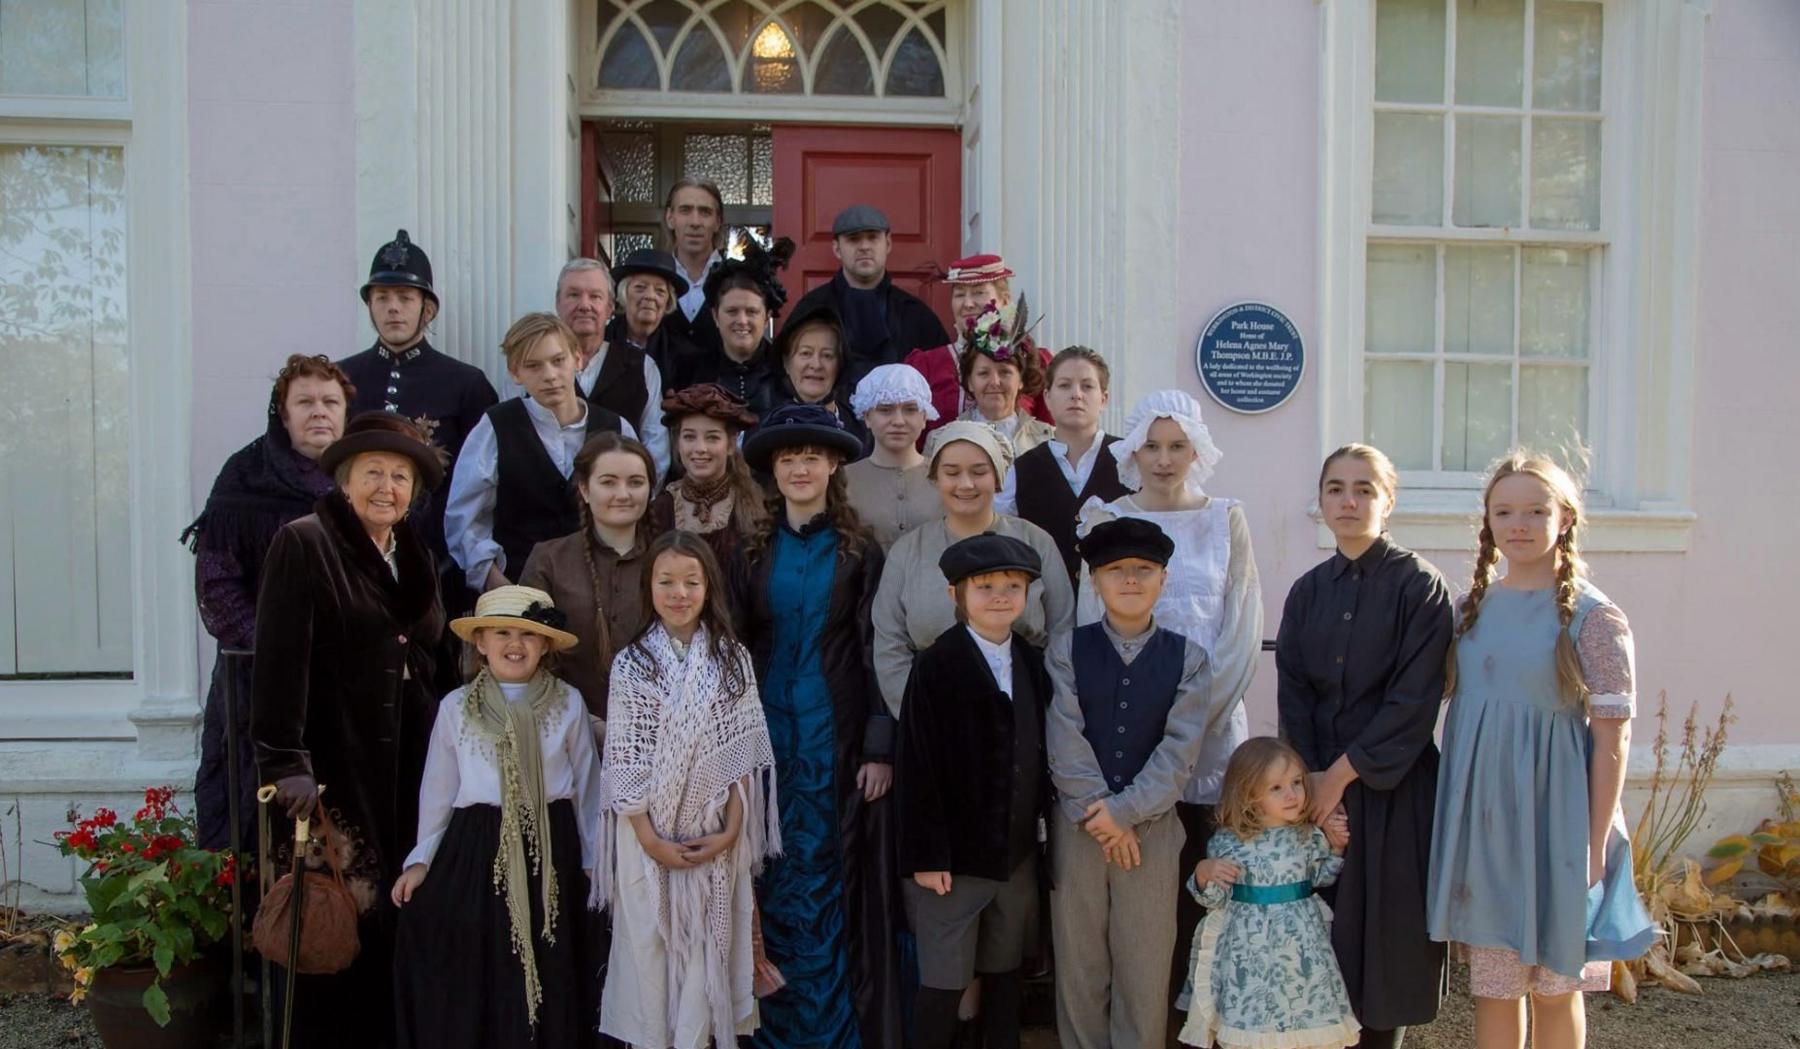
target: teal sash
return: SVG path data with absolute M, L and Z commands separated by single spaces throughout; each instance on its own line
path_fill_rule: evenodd
M 1309 879 L 1274 885 L 1252 885 L 1240 883 L 1232 886 L 1231 899 L 1236 902 L 1258 905 L 1270 905 L 1300 901 L 1312 895 L 1315 889 Z

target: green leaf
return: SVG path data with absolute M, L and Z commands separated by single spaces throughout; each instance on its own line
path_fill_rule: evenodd
M 1784 843 L 1784 839 L 1780 835 L 1764 832 L 1758 832 L 1750 835 L 1750 840 L 1759 845 L 1780 845 Z
M 1742 835 L 1734 835 L 1721 839 L 1707 853 L 1709 858 L 1722 860 L 1736 857 L 1742 855 L 1750 849 L 1751 845 L 1750 839 Z
M 174 963 L 174 952 L 169 946 L 159 945 L 153 950 L 153 960 L 160 975 L 166 977 L 169 973 Z
M 166 1026 L 172 1017 L 167 996 L 160 987 L 160 982 L 151 984 L 145 991 L 142 997 L 142 1004 L 155 1022 L 160 1026 Z
M 162 861 L 153 866 L 132 876 L 129 881 L 130 888 L 134 891 L 146 885 L 167 882 L 167 864 Z

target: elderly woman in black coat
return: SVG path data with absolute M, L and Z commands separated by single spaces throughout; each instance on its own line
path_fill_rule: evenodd
M 323 452 L 342 435 L 355 388 L 343 371 L 326 357 L 292 354 L 276 377 L 269 402 L 266 432 L 230 456 L 220 470 L 201 514 L 183 534 L 196 554 L 196 592 L 202 624 L 224 650 L 252 649 L 262 565 L 279 528 L 308 513 L 333 486 L 331 475 L 318 464 Z M 220 656 L 207 697 L 195 789 L 200 846 L 219 850 L 229 845 L 229 787 L 226 701 L 236 687 L 232 716 L 238 767 L 240 842 L 254 843 L 256 771 L 249 735 L 251 683 L 249 660 L 227 660 Z
M 384 888 L 396 878 L 416 834 L 418 791 L 436 704 L 433 653 L 445 626 L 433 557 L 407 517 L 444 478 L 441 461 L 413 424 L 396 414 L 369 411 L 358 415 L 320 460 L 338 486 L 316 504 L 315 512 L 280 529 L 267 555 L 258 602 L 251 733 L 263 782 L 275 784 L 277 804 L 291 820 L 310 816 L 322 806 L 330 820 L 325 846 L 336 853 L 360 910 L 361 953 L 342 974 L 300 977 L 294 1012 L 294 1045 L 389 1046 L 393 1040 L 391 977 L 394 912 Z

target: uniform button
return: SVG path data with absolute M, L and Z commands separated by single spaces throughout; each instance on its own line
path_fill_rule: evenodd
M 1121 702 L 1118 707 L 1121 709 L 1127 709 L 1129 704 L 1125 702 Z
M 389 385 L 386 389 L 386 394 L 393 395 L 397 394 L 397 386 L 393 385 Z
M 1115 751 L 1115 758 L 1123 758 L 1124 755 L 1122 750 L 1117 750 L 1119 751 Z
M 397 636 L 397 641 L 401 644 L 406 644 L 408 641 L 407 635 L 401 634 Z
M 1111 780 L 1116 784 L 1122 783 L 1122 777 L 1114 776 Z
M 1126 728 L 1123 726 L 1119 726 L 1117 729 L 1117 733 L 1122 734 L 1126 733 Z
M 1350 621 L 1353 617 L 1353 613 L 1347 611 L 1343 614 L 1342 618 L 1346 621 Z
M 1120 679 L 1123 686 L 1129 686 L 1131 682 L 1129 678 L 1128 677 Z

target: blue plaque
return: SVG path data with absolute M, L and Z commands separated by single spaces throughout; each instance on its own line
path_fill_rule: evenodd
M 1213 317 L 1200 337 L 1195 350 L 1196 366 L 1204 388 L 1218 403 L 1231 410 L 1249 415 L 1269 412 L 1285 403 L 1298 388 L 1305 370 L 1305 356 L 1302 338 L 1296 326 L 1283 314 L 1267 304 L 1248 302 L 1228 306 Z

